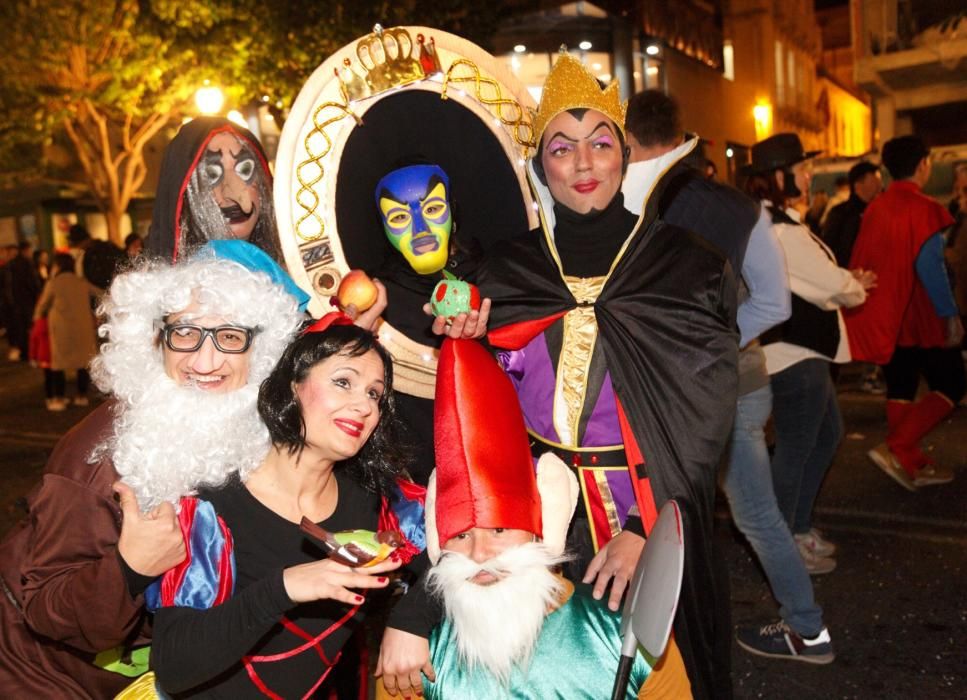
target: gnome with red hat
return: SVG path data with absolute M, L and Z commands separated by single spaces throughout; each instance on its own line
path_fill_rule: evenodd
M 443 602 L 444 618 L 430 636 L 430 656 L 436 680 L 423 683 L 426 698 L 497 697 L 510 693 L 519 698 L 569 697 L 609 698 L 620 653 L 620 616 L 592 597 L 590 586 L 572 584 L 557 571 L 565 558 L 565 536 L 580 491 L 575 476 L 558 457 L 550 453 L 541 456 L 535 470 L 523 417 L 511 381 L 483 347 L 474 341 L 447 339 L 442 347 L 437 376 L 434 423 L 437 468 L 430 478 L 426 502 L 427 550 L 434 565 L 427 577 L 428 589 Z M 628 697 L 634 697 L 650 673 L 650 664 L 639 654 L 635 663 Z

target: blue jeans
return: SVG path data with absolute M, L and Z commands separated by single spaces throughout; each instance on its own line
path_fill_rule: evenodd
M 739 397 L 732 436 L 730 460 L 723 474 L 722 486 L 729 502 L 734 522 L 752 546 L 766 575 L 773 593 L 780 605 L 780 614 L 785 622 L 800 635 L 812 638 L 823 629 L 822 610 L 815 602 L 812 584 L 796 544 L 778 507 L 773 487 L 769 456 L 765 442 L 763 428 L 770 414 L 772 399 L 771 387 L 767 386 Z
M 771 381 L 773 396 L 773 419 L 775 431 L 775 449 L 772 461 L 773 483 L 778 504 L 793 534 L 805 534 L 811 529 L 813 507 L 824 477 L 832 461 L 843 433 L 843 424 L 827 361 L 820 359 L 809 359 L 797 363 L 772 376 Z

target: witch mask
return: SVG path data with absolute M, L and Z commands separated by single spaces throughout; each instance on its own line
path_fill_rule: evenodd
M 230 238 L 249 240 L 258 222 L 261 206 L 260 178 L 261 170 L 257 156 L 249 145 L 227 130 L 216 134 L 209 140 L 193 174 L 188 189 L 189 200 L 193 211 L 210 232 L 227 227 Z M 222 237 L 209 233 L 210 238 Z

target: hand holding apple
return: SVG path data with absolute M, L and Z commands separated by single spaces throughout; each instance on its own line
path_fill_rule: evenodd
M 378 289 L 376 285 L 364 271 L 357 269 L 349 271 L 343 278 L 336 293 L 336 299 L 340 308 L 347 311 L 350 305 L 354 306 L 357 313 L 361 313 L 371 308 L 378 298 Z
M 431 311 L 434 316 L 442 316 L 451 319 L 462 313 L 467 314 L 474 310 L 479 310 L 481 303 L 479 289 L 474 285 L 458 279 L 447 277 L 449 278 L 439 281 L 432 292 L 430 303 Z

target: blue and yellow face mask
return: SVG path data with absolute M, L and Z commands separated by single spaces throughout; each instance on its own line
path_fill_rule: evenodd
M 400 251 L 413 269 L 420 274 L 430 274 L 441 270 L 447 262 L 450 238 L 453 222 L 449 194 L 449 178 L 438 165 L 412 165 L 392 171 L 381 179 L 376 188 L 376 201 L 384 226 L 385 233 L 393 247 Z

